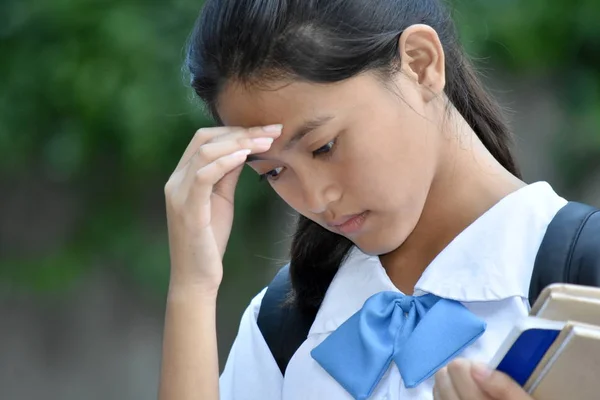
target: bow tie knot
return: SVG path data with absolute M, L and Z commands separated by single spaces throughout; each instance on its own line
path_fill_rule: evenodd
M 401 309 L 405 314 L 409 313 L 411 309 L 415 302 L 415 298 L 411 296 L 404 296 L 397 301 L 397 303 Z
M 485 332 L 485 323 L 473 314 L 459 302 L 442 298 L 429 294 L 422 296 L 406 296 L 400 293 L 388 291 L 375 294 L 367 300 L 361 310 L 353 315 L 311 352 L 313 358 L 356 399 L 365 399 L 369 397 L 393 360 L 397 367 L 407 388 L 414 387 L 431 376 Z

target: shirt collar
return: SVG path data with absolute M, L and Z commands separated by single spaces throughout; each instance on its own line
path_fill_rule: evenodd
M 528 297 L 529 285 L 536 255 L 548 225 L 559 209 L 566 205 L 566 200 L 558 196 L 546 182 L 539 182 L 524 187 L 508 195 L 480 217 L 455 238 L 429 265 L 415 286 L 415 296 L 429 293 L 463 302 L 500 300 L 515 296 Z M 381 291 L 399 291 L 388 277 L 377 256 L 370 256 L 353 247 L 350 255 L 338 271 L 329 287 L 309 334 L 331 332 L 362 307 L 366 299 Z

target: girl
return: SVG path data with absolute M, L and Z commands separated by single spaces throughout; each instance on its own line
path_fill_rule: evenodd
M 524 184 L 509 149 L 509 130 L 496 103 L 484 90 L 459 44 L 449 15 L 437 0 L 207 0 L 189 43 L 187 62 L 196 94 L 205 101 L 220 127 L 198 130 L 165 188 L 171 253 L 171 276 L 166 318 L 160 395 L 163 400 L 206 399 L 248 399 L 432 399 L 455 399 L 528 398 L 514 384 L 495 375 L 482 379 L 478 369 L 461 360 L 444 368 L 457 355 L 474 361 L 489 361 L 517 318 L 528 314 L 528 290 L 535 256 L 549 222 L 565 202 L 547 183 Z M 246 162 L 300 215 L 292 246 L 290 273 L 294 290 L 290 301 L 304 310 L 319 310 L 311 330 L 282 375 L 256 324 L 264 291 L 252 300 L 243 316 L 238 335 L 219 383 L 215 326 L 215 302 L 222 275 L 222 261 L 232 224 L 234 191 L 241 168 Z

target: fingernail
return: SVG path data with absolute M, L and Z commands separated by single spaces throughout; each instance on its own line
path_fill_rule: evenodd
M 243 149 L 230 154 L 230 157 L 236 158 L 240 157 L 244 157 L 248 156 L 251 152 L 251 150 L 249 149 Z
M 256 138 L 252 139 L 253 143 L 259 146 L 268 146 L 272 144 L 273 140 L 273 138 Z
M 272 125 L 264 126 L 261 128 L 266 132 L 279 132 L 282 130 L 283 126 L 282 124 L 276 124 Z
M 483 381 L 487 379 L 490 375 L 492 371 L 487 365 L 480 363 L 477 362 L 472 364 L 471 372 L 474 378 L 478 380 Z

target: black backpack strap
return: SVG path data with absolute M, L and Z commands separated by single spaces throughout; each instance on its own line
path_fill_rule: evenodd
M 305 340 L 316 316 L 316 312 L 303 311 L 293 304 L 287 304 L 287 300 L 292 288 L 288 264 L 281 268 L 268 287 L 261 304 L 257 320 L 258 326 L 271 352 L 283 375 L 291 357 Z
M 575 202 L 570 202 L 560 210 L 549 225 L 536 257 L 529 292 L 529 299 L 531 306 L 545 287 L 553 283 L 568 283 L 600 287 L 600 210 L 587 205 Z

